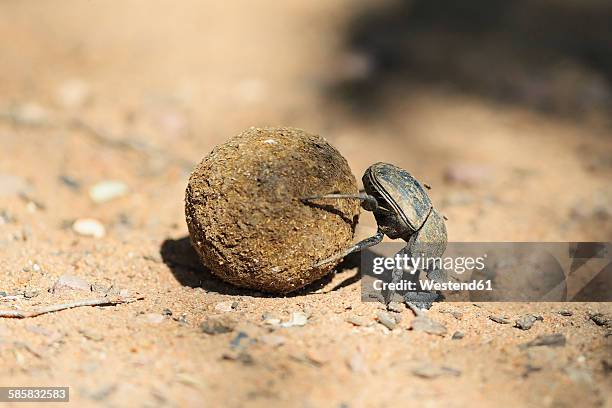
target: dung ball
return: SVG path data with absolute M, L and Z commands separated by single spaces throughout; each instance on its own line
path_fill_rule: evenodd
M 186 191 L 185 204 L 186 219 L 192 244 L 205 266 L 216 276 L 236 286 L 274 293 L 287 293 L 300 288 L 326 275 L 335 267 L 336 262 L 314 267 L 317 262 L 346 249 L 351 245 L 359 214 L 359 203 L 355 200 L 331 200 L 322 204 L 303 203 L 303 197 L 333 193 L 358 193 L 356 181 L 345 158 L 323 138 L 295 128 L 250 128 L 217 147 L 197 165 L 190 177 Z

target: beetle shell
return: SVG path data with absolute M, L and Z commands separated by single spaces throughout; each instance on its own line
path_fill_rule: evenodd
M 396 166 L 386 163 L 376 163 L 369 167 L 364 174 L 363 179 L 364 186 L 367 192 L 374 195 L 381 195 L 385 202 L 392 208 L 388 208 L 400 216 L 400 220 L 408 226 L 412 232 L 418 231 L 423 225 L 433 207 L 430 199 L 422 185 L 406 171 Z M 376 191 L 367 191 L 371 189 Z
M 412 236 L 412 250 L 416 253 L 422 253 L 429 257 L 441 257 L 445 251 L 447 243 L 447 231 L 443 217 L 433 208 L 427 220 L 420 230 Z

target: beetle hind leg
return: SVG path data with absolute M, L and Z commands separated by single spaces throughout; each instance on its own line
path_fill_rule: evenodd
M 357 243 L 345 250 L 321 261 L 313 266 L 318 267 L 331 262 L 336 261 L 354 252 L 358 252 L 370 247 L 376 245 L 382 241 L 384 234 L 379 231 L 373 236 L 368 238 L 361 241 Z

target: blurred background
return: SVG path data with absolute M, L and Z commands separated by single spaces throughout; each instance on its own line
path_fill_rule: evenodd
M 579 400 L 586 406 L 602 406 L 609 392 L 610 348 L 601 328 L 588 318 L 595 311 L 610 312 L 610 304 L 437 304 L 430 315 L 450 328 L 446 338 L 407 330 L 412 314 L 392 333 L 376 321 L 377 304 L 360 302 L 359 270 L 338 274 L 324 292 L 271 298 L 230 288 L 203 273 L 188 243 L 183 206 L 184 192 L 191 169 L 216 145 L 251 126 L 293 126 L 324 136 L 346 157 L 358 180 L 373 162 L 386 161 L 404 168 L 433 189 L 429 192 L 437 209 L 448 218 L 449 241 L 609 241 L 612 236 L 612 4 L 609 0 L 414 0 L 208 1 L 126 0 L 1 0 L 0 9 L 0 306 L 30 308 L 59 301 L 49 290 L 62 274 L 76 275 L 97 293 L 124 290 L 146 294 L 144 300 L 115 308 L 81 308 L 25 321 L 0 321 L 0 375 L 4 383 L 70 385 L 73 398 L 90 405 L 201 406 L 203 402 L 288 401 L 305 406 L 381 406 L 411 399 L 437 406 L 543 405 L 566 406 Z M 245 337 L 203 335 L 200 322 L 219 312 L 241 316 L 241 323 L 252 324 Z M 261 317 L 275 311 L 286 322 L 295 311 L 312 316 L 305 327 L 286 329 L 270 337 Z M 520 351 L 516 345 L 558 331 L 568 335 L 567 347 Z M 487 316 L 517 316 L 529 312 L 546 316 L 529 332 L 493 322 Z M 377 227 L 370 213 L 362 213 L 355 239 L 371 236 Z M 183 243 L 170 262 L 163 252 L 164 243 Z M 356 315 L 375 326 L 361 327 L 346 322 Z M 408 365 L 426 360 L 425 368 L 412 375 Z M 247 343 L 249 354 L 236 355 L 236 345 Z M 462 342 L 449 338 L 454 330 L 462 330 Z M 72 290 L 72 300 L 92 295 Z
M 374 161 L 388 161 L 402 166 L 433 187 L 434 201 L 449 218 L 451 240 L 544 240 L 605 239 L 610 238 L 612 58 L 612 4 L 602 0 L 475 1 L 465 2 L 415 0 L 296 2 L 203 2 L 127 1 L 120 3 L 93 1 L 46 2 L 6 0 L 0 6 L 0 34 L 3 55 L 0 61 L 0 141 L 3 154 L 0 172 L 19 178 L 32 197 L 47 208 L 47 215 L 57 224 L 88 212 L 107 224 L 158 227 L 182 223 L 182 197 L 188 171 L 215 145 L 250 126 L 295 126 L 326 137 L 347 157 L 357 177 Z M 96 207 L 82 191 L 106 179 L 124 182 L 132 194 L 120 201 Z M 362 225 L 374 228 L 373 220 L 365 215 Z

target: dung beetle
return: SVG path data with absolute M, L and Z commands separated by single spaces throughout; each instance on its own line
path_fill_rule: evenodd
M 442 256 L 446 248 L 447 240 L 447 233 L 444 219 L 433 206 L 429 197 L 422 184 L 413 177 L 409 172 L 394 165 L 380 162 L 372 165 L 365 172 L 362 178 L 365 193 L 355 194 L 330 194 L 307 197 L 302 201 L 322 199 L 360 199 L 363 210 L 372 211 L 378 225 L 378 229 L 376 234 L 355 244 L 349 248 L 317 263 L 315 267 L 340 259 L 351 253 L 363 250 L 380 243 L 385 235 L 392 239 L 401 239 L 407 242 L 407 246 L 398 253 L 402 255 L 407 254 L 409 258 L 416 256 L 437 258 Z M 405 300 L 423 308 L 429 308 L 439 295 L 431 292 L 415 291 L 406 293 Z M 443 270 L 425 270 L 429 279 L 442 280 Z M 393 282 L 397 282 L 403 275 L 403 270 L 395 269 L 392 273 Z M 385 301 L 389 302 L 393 293 L 386 292 Z

